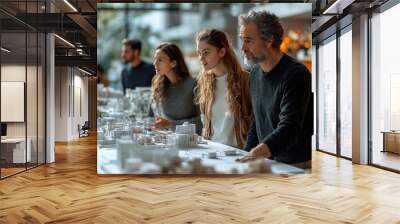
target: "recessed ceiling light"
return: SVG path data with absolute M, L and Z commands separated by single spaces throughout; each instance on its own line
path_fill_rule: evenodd
M 79 70 L 84 73 L 88 75 L 93 75 L 87 71 L 84 70 L 78 67 Z
M 69 0 L 64 0 L 64 1 L 73 11 L 78 12 L 78 10 L 69 2 L 67 1 Z
M 322 14 L 326 15 L 333 14 L 342 14 L 344 9 L 346 8 L 354 2 L 356 0 L 336 0 L 325 10 L 324 11 Z
M 68 45 L 74 48 L 75 48 L 75 45 L 74 45 L 65 39 L 60 36 L 56 34 L 53 35 Z
M 1 47 L 1 51 L 3 51 L 7 53 L 10 53 L 12 51 L 4 47 Z

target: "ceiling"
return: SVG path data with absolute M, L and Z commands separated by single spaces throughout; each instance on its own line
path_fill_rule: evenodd
M 350 24 L 351 24 L 353 18 L 358 16 L 369 11 L 373 11 L 387 2 L 389 0 L 312 0 L 312 20 L 312 26 L 311 26 L 313 37 L 313 43 L 315 44 L 324 39 L 330 36 L 335 33 L 337 29 L 341 29 Z
M 97 23 L 96 0 L 0 0 L 0 21 L 2 33 L 2 45 L 12 50 L 8 55 L 10 59 L 15 58 L 21 58 L 28 53 L 28 57 L 36 55 L 37 47 L 36 41 L 29 32 L 40 33 L 48 32 L 57 34 L 55 42 L 56 65 L 78 66 L 92 73 L 95 73 L 96 67 L 96 39 L 97 33 L 96 29 Z M 36 43 L 25 43 L 25 32 L 27 32 L 27 41 Z

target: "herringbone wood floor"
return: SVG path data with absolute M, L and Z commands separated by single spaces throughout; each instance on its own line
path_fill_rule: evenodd
M 200 177 L 176 177 L 100 176 L 96 175 L 96 142 L 94 138 L 86 138 L 65 144 L 56 144 L 56 163 L 40 167 L 7 179 L 0 181 L 0 223 L 158 223 L 288 223 L 400 223 L 400 175 L 367 166 L 352 165 L 349 161 L 316 152 L 314 154 L 312 173 L 286 177 L 265 175 L 250 176 Z

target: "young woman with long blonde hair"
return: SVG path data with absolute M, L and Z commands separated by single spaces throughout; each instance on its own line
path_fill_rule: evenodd
M 196 98 L 203 116 L 203 137 L 218 142 L 240 148 L 244 147 L 247 135 L 251 122 L 252 111 L 251 110 L 251 104 L 249 92 L 249 76 L 247 72 L 243 70 L 230 44 L 227 36 L 223 31 L 216 29 L 208 29 L 200 32 L 197 36 L 196 40 L 198 56 L 202 66 L 198 79 L 197 88 L 196 86 L 197 94 Z

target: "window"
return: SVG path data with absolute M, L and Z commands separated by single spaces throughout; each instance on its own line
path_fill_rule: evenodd
M 400 133 L 396 134 L 390 132 L 400 130 L 400 102 L 398 98 L 400 94 L 400 64 L 398 58 L 398 54 L 400 51 L 400 46 L 398 43 L 399 30 L 394 28 L 398 26 L 398 21 L 400 21 L 400 3 L 382 13 L 374 15 L 371 19 L 371 100 L 371 107 L 370 115 L 371 117 L 372 163 L 378 165 L 397 170 L 400 170 L 400 156 L 396 153 L 396 149 L 400 149 Z M 388 145 L 383 144 L 394 144 L 392 149 L 388 149 Z M 384 136 L 388 137 L 394 139 L 388 139 Z
M 18 173 L 45 163 L 45 72 L 44 68 L 46 55 L 45 48 L 45 34 L 2 12 L 1 11 L 0 16 L 4 20 L 9 20 L 9 23 L 0 23 L 0 75 L 2 99 L 6 96 L 14 95 L 15 102 L 2 102 L 0 105 L 1 114 L 6 115 L 1 118 L 1 125 L 5 128 L 2 132 L 2 137 L 0 147 L 0 178 L 4 178 L 11 175 Z M 20 16 L 24 16 L 24 13 L 41 13 L 43 9 L 41 7 L 46 2 L 42 1 L 29 2 L 23 1 L 9 1 L 3 3 L 11 8 L 19 7 L 20 11 Z M 16 110 L 11 110 L 7 103 L 15 106 Z
M 344 30 L 340 37 L 340 154 L 345 157 L 352 158 L 352 37 L 351 26 Z
M 318 149 L 332 153 L 336 153 L 336 116 L 336 79 L 336 36 L 332 36 L 327 42 L 320 45 L 318 51 L 318 101 Z

